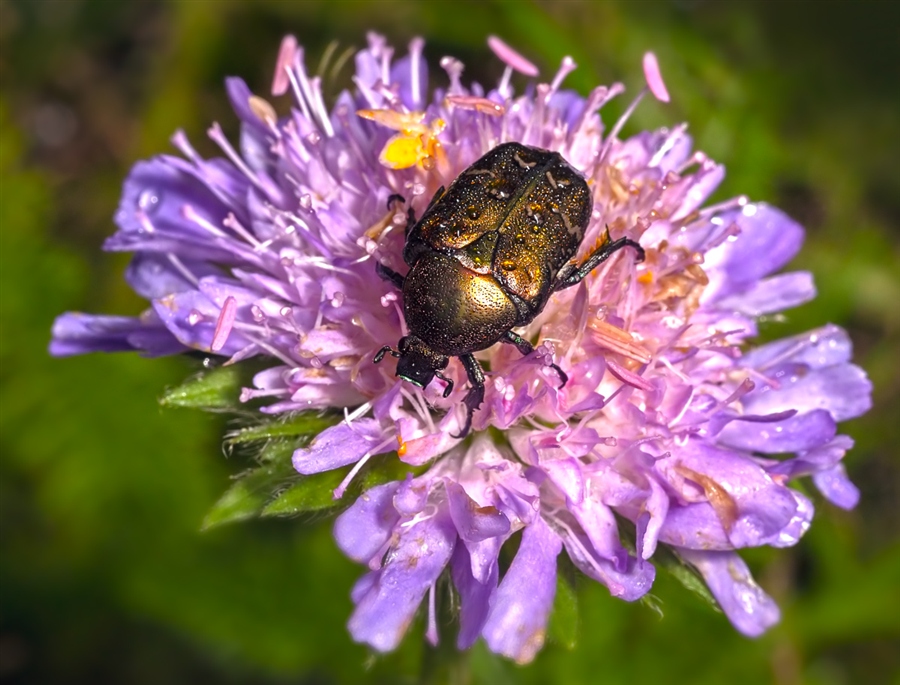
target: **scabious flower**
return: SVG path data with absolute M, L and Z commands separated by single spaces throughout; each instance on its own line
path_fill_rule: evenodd
M 311 474 L 353 465 L 334 495 L 338 499 L 365 462 L 399 459 L 414 468 L 405 480 L 375 486 L 337 518 L 334 531 L 339 548 L 369 569 L 352 590 L 351 636 L 381 651 L 395 649 L 426 597 L 429 640 L 437 641 L 436 583 L 448 572 L 458 598 L 460 649 L 483 637 L 491 650 L 525 663 L 541 648 L 555 593 L 557 557 L 564 551 L 580 571 L 629 602 L 646 595 L 654 580 L 653 552 L 663 543 L 700 573 L 731 622 L 746 635 L 758 635 L 778 620 L 778 608 L 752 578 L 737 549 L 795 544 L 810 525 L 814 505 L 788 483 L 807 474 L 828 501 L 849 509 L 859 498 L 840 461 L 853 442 L 837 432 L 837 424 L 869 409 L 871 387 L 862 370 L 850 363 L 851 341 L 836 325 L 753 348 L 758 320 L 811 299 L 815 288 L 807 272 L 775 274 L 796 254 L 804 237 L 801 227 L 777 209 L 742 197 L 704 207 L 725 173 L 722 166 L 693 150 L 684 125 L 619 138 L 623 125 L 645 92 L 669 100 L 654 56 L 644 57 L 647 87 L 609 131 L 598 111 L 625 88 L 599 86 L 585 97 L 561 88 L 575 64 L 567 57 L 549 83 L 538 82 L 515 94 L 513 72 L 536 78 L 536 68 L 495 37 L 488 44 L 507 69 L 495 87 L 463 83 L 463 64 L 448 56 L 441 61 L 443 86 L 431 92 L 421 39 L 399 61 L 383 39 L 374 35 L 356 58 L 353 92 L 342 92 L 330 110 L 293 37 L 283 41 L 272 94 L 292 93 L 296 107 L 283 117 L 238 79 L 227 80 L 227 92 L 243 126 L 235 149 L 216 124 L 208 132 L 225 157 L 204 160 L 179 131 L 172 140 L 184 157 L 162 156 L 136 164 L 127 180 L 107 250 L 135 252 L 126 278 L 152 305 L 138 318 L 65 314 L 56 321 L 50 350 L 56 355 L 131 349 L 152 356 L 197 350 L 224 356 L 232 364 L 255 356 L 270 364 L 242 394 L 270 415 L 338 408 L 346 416 L 292 456 L 297 472 Z M 375 274 L 377 261 L 402 271 L 404 212 L 388 198 L 399 193 L 417 213 L 468 165 L 504 140 L 557 151 L 586 177 L 594 195 L 593 215 L 579 258 L 609 233 L 639 241 L 647 256 L 638 264 L 630 250 L 619 251 L 577 287 L 559 292 L 522 335 L 539 346 L 524 358 L 509 345 L 497 345 L 477 355 L 489 370 L 485 402 L 475 414 L 472 436 L 460 440 L 467 378 L 456 361 L 445 371 L 457 389 L 445 399 L 439 381 L 422 390 L 393 377 L 391 364 L 374 365 L 373 354 L 405 333 L 399 293 Z M 501 573 L 500 549 L 518 533 L 519 550 Z M 554 361 L 570 379 L 561 389 Z

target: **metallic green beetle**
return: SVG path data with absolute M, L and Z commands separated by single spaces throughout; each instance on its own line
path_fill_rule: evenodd
M 578 284 L 598 265 L 626 245 L 636 249 L 638 262 L 644 259 L 644 249 L 627 237 L 605 242 L 579 266 L 573 261 L 591 217 L 592 197 L 586 181 L 557 153 L 512 142 L 498 145 L 460 174 L 446 191 L 440 187 L 418 223 L 409 209 L 403 258 L 410 269 L 405 277 L 379 263 L 377 273 L 403 290 L 404 314 L 410 334 L 400 339 L 397 351 L 386 345 L 373 358 L 378 364 L 388 352 L 398 359 L 396 376 L 425 388 L 436 376 L 447 383 L 444 398 L 452 392 L 453 382 L 440 373 L 447 365 L 450 357 L 459 357 L 468 375 L 470 389 L 463 400 L 468 413 L 460 437 L 469 433 L 474 412 L 484 399 L 484 372 L 472 354 L 500 342 L 512 344 L 525 356 L 535 350 L 531 344 L 511 330 L 529 323 L 541 312 L 554 292 Z M 568 377 L 556 364 L 552 364 L 564 385 Z M 391 196 L 390 205 L 403 197 Z

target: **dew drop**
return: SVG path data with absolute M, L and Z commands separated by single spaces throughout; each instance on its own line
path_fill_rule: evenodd
M 309 210 L 312 205 L 312 199 L 309 193 L 303 194 L 300 198 L 300 206 L 304 209 Z
M 189 325 L 194 326 L 204 320 L 204 315 L 196 309 L 192 309 L 189 313 L 187 319 Z
M 279 312 L 281 316 L 286 318 L 292 315 L 292 308 L 289 306 L 283 306 L 279 311 Z
M 321 140 L 321 135 L 316 131 L 312 131 L 314 132 L 309 133 L 306 137 L 307 142 L 312 145 L 317 145 Z
M 148 214 L 154 213 L 160 206 L 162 195 L 160 191 L 154 188 L 148 188 L 141 192 L 138 199 L 138 207 Z
M 336 308 L 340 307 L 344 303 L 345 297 L 344 293 L 340 292 L 335 292 L 331 299 L 332 306 Z
M 501 262 L 501 268 L 507 271 L 511 271 L 516 269 L 516 263 L 511 260 L 505 260 Z
M 253 320 L 258 323 L 261 323 L 266 320 L 266 317 L 260 306 L 253 304 L 250 309 Z

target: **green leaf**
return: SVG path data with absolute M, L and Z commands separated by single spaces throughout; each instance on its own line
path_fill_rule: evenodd
M 220 367 L 199 375 L 166 392 L 159 401 L 162 405 L 168 407 L 181 407 L 207 409 L 227 409 L 237 405 L 241 386 L 241 372 L 237 365 Z
M 287 419 L 268 422 L 244 428 L 229 435 L 228 442 L 236 444 L 274 438 L 315 435 L 336 423 L 339 417 L 334 413 L 322 414 L 314 412 L 303 412 L 297 414 L 289 415 Z
M 402 480 L 408 473 L 417 471 L 398 459 L 395 452 L 375 459 L 375 466 L 369 466 L 355 477 L 340 500 L 334 500 L 333 492 L 347 474 L 348 468 L 340 469 L 304 477 L 280 493 L 261 512 L 263 516 L 290 516 L 305 512 L 321 511 L 349 506 L 361 493 L 374 487 L 388 482 Z
M 391 452 L 378 458 L 374 465 L 367 469 L 359 480 L 358 490 L 362 492 L 381 484 L 405 479 L 409 472 L 416 476 L 428 469 L 427 465 L 416 467 L 411 466 L 400 460 L 396 452 Z
M 550 639 L 559 644 L 568 650 L 573 650 L 577 645 L 578 625 L 579 621 L 578 600 L 576 592 L 562 573 L 557 573 L 557 585 L 553 608 L 549 621 L 548 632 Z
M 346 494 L 342 500 L 334 500 L 333 492 L 347 473 L 347 469 L 340 469 L 302 477 L 296 482 L 276 496 L 274 500 L 262 509 L 261 515 L 265 517 L 276 516 L 290 516 L 305 512 L 320 511 L 345 506 L 344 502 L 353 502 L 352 498 L 348 499 Z
M 717 602 L 709 590 L 702 578 L 694 568 L 687 564 L 670 549 L 663 545 L 659 545 L 653 556 L 654 565 L 666 571 L 682 584 L 686 588 L 697 595 L 718 612 L 722 611 Z M 658 606 L 654 606 L 653 601 L 648 599 L 645 603 L 649 605 L 652 610 L 659 612 Z
M 206 530 L 225 524 L 244 520 L 258 516 L 277 493 L 299 477 L 292 467 L 291 457 L 295 447 L 294 441 L 281 440 L 271 442 L 264 447 L 258 458 L 263 465 L 244 472 L 220 498 L 205 516 L 201 529 Z

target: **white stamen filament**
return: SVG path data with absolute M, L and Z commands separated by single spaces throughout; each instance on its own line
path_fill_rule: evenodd
M 348 426 L 355 420 L 366 414 L 372 407 L 371 402 L 365 402 L 354 410 L 354 411 L 348 414 L 346 408 L 344 409 L 345 417 L 345 422 Z
M 167 253 L 166 256 L 169 261 L 179 272 L 183 276 L 196 287 L 199 285 L 199 280 L 184 264 L 178 256 L 173 253 Z
M 186 219 L 202 227 L 214 236 L 228 240 L 229 236 L 196 211 L 192 205 L 186 204 L 182 208 L 182 216 Z
M 618 135 L 645 95 L 649 91 L 644 87 L 638 94 L 619 119 L 607 136 L 598 156 L 597 163 L 599 165 L 603 161 L 616 140 Z
M 347 475 L 333 491 L 333 498 L 336 500 L 340 499 L 353 479 L 372 456 L 380 455 L 384 449 L 397 439 L 393 436 L 384 441 L 364 455 L 354 466 Z
M 256 175 L 247 165 L 243 159 L 234 149 L 225 136 L 220 125 L 216 122 L 209 128 L 207 132 L 210 139 L 217 143 L 222 150 L 229 158 L 232 162 L 247 178 L 255 186 L 268 195 L 267 189 Z

